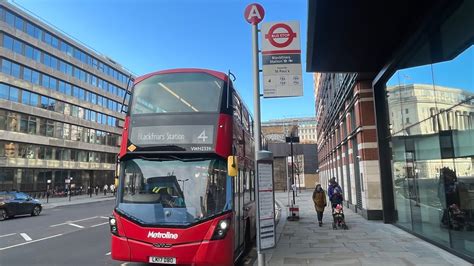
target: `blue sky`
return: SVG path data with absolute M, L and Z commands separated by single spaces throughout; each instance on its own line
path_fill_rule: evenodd
M 245 21 L 243 14 L 245 6 L 256 1 L 224 0 L 208 0 L 204 1 L 182 0 L 70 0 L 13 0 L 17 3 L 68 34 L 123 65 L 138 75 L 164 69 L 190 67 L 207 68 L 225 72 L 230 69 L 237 78 L 235 85 L 249 108 L 253 111 L 253 103 L 251 37 L 251 26 Z M 303 75 L 304 89 L 304 97 L 272 99 L 261 99 L 262 122 L 270 119 L 307 116 L 314 116 L 313 78 L 311 73 Z M 256 2 L 261 4 L 265 10 L 264 22 L 295 20 L 300 21 L 303 70 L 305 72 L 307 17 L 307 0 L 266 0 Z
M 454 58 L 452 60 L 433 64 L 432 66 L 429 64 L 415 67 L 403 69 L 397 73 L 401 75 L 394 75 L 388 82 L 389 86 L 408 84 L 418 83 L 419 84 L 434 84 L 454 88 L 459 88 L 474 94 L 474 46 L 470 46 L 470 47 Z

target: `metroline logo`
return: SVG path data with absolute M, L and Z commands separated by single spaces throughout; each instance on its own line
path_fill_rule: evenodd
M 158 232 L 149 231 L 148 234 L 148 238 L 168 239 L 176 239 L 178 238 L 178 234 L 174 234 L 169 232 L 164 233 Z

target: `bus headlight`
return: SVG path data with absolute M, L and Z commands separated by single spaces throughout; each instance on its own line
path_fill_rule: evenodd
M 118 229 L 116 219 L 115 217 L 111 216 L 110 218 L 109 216 L 109 221 L 110 229 L 111 233 L 118 236 L 119 235 L 118 233 Z
M 213 235 L 211 239 L 213 240 L 217 240 L 225 238 L 226 235 L 230 228 L 230 219 L 224 219 L 219 221 L 214 231 Z

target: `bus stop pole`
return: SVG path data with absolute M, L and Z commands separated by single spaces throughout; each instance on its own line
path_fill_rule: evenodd
M 254 129 L 255 151 L 255 177 L 258 177 L 257 160 L 257 155 L 261 148 L 261 137 L 260 104 L 259 74 L 259 62 L 258 39 L 258 28 L 257 24 L 252 24 L 252 36 L 253 66 L 254 99 Z M 260 214 L 258 182 L 257 178 L 255 178 L 255 187 L 257 191 L 256 196 L 257 207 L 256 210 L 257 243 L 257 250 L 258 256 L 257 261 L 259 266 L 265 266 L 265 254 L 261 252 L 260 241 Z

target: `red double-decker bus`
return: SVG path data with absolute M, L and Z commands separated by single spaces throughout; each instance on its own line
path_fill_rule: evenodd
M 116 260 L 165 264 L 232 265 L 254 238 L 255 233 L 254 145 L 252 136 L 253 122 L 248 110 L 242 102 L 227 74 L 201 69 L 176 69 L 157 72 L 137 78 L 134 83 L 125 122 L 119 159 L 117 204 L 109 221 L 112 235 L 111 246 L 111 257 Z

